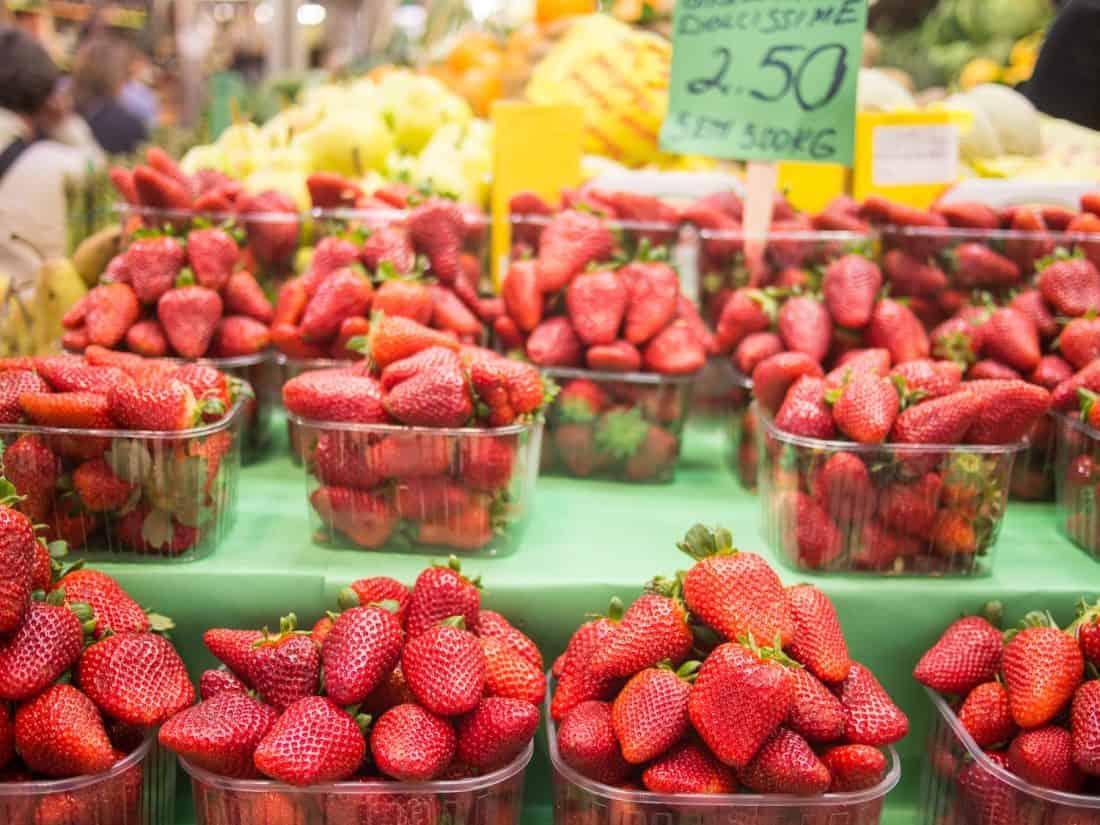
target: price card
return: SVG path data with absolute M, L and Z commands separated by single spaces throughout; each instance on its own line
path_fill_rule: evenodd
M 661 130 L 661 145 L 665 150 L 736 159 L 769 161 L 784 160 L 852 165 L 857 82 L 867 18 L 867 0 L 678 0 L 675 7 L 669 109 Z

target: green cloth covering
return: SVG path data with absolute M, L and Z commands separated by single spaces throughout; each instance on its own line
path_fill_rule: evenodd
M 586 614 L 604 612 L 612 595 L 634 599 L 649 578 L 687 567 L 689 560 L 674 544 L 694 522 L 729 526 L 738 547 L 771 556 L 761 540 L 759 498 L 739 488 L 724 464 L 724 438 L 717 429 L 694 425 L 686 433 L 685 454 L 673 485 L 644 486 L 557 478 L 539 478 L 534 515 L 518 553 L 502 558 L 469 558 L 463 570 L 484 579 L 483 605 L 501 611 L 537 641 L 549 665 Z M 432 556 L 332 550 L 311 544 L 303 471 L 288 460 L 282 418 L 276 417 L 277 436 L 266 459 L 242 470 L 238 521 L 226 544 L 206 559 L 188 564 L 146 563 L 98 565 L 116 578 L 143 604 L 172 617 L 178 625 L 172 636 L 195 678 L 215 661 L 201 645 L 201 633 L 209 627 L 277 627 L 280 615 L 293 611 L 306 629 L 336 602 L 337 592 L 356 578 L 385 574 L 410 584 Z M 1007 622 L 1015 622 L 1030 609 L 1050 609 L 1061 622 L 1068 622 L 1079 597 L 1099 595 L 1097 563 L 1057 532 L 1053 505 L 1011 503 L 997 547 L 993 575 L 982 578 L 925 579 L 858 576 L 810 576 L 775 564 L 786 584 L 811 580 L 835 601 L 853 657 L 871 667 L 911 720 L 911 735 L 898 746 L 904 760 L 902 784 L 891 794 L 884 822 L 889 825 L 916 822 L 922 756 L 931 707 L 910 674 L 914 663 L 952 620 L 994 598 L 1005 602 Z M 542 742 L 528 771 L 524 825 L 550 825 L 550 769 Z M 181 798 L 179 824 L 195 822 L 189 800 Z

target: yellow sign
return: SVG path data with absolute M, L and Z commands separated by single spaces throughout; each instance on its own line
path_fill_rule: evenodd
M 499 287 L 510 248 L 509 203 L 514 194 L 531 190 L 551 202 L 557 202 L 563 189 L 578 186 L 581 182 L 582 113 L 578 107 L 570 105 L 542 105 L 511 101 L 498 101 L 492 108 L 494 135 L 493 185 L 491 202 L 492 220 L 492 270 L 495 284 Z
M 778 189 L 784 193 L 791 204 L 802 211 L 814 214 L 822 211 L 837 196 L 847 193 L 850 182 L 850 169 L 840 165 L 791 162 L 781 162 L 779 166 Z

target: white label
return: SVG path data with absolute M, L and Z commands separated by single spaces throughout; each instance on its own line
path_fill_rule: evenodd
M 957 127 L 948 125 L 929 126 L 879 126 L 873 130 L 872 180 L 875 187 L 952 183 L 958 178 L 959 150 L 959 135 Z

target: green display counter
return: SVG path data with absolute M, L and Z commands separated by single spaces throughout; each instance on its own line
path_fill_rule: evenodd
M 483 604 L 504 613 L 534 637 L 550 662 L 586 614 L 603 612 L 612 595 L 633 599 L 648 579 L 686 567 L 688 559 L 675 549 L 675 542 L 695 521 L 729 526 L 739 547 L 764 553 L 758 497 L 740 490 L 725 467 L 723 435 L 718 430 L 692 426 L 688 431 L 684 460 L 674 485 L 642 486 L 552 478 L 539 479 L 535 514 L 518 553 L 502 558 L 470 558 L 463 567 L 484 580 Z M 289 461 L 280 420 L 278 434 L 266 460 L 243 469 L 237 523 L 229 539 L 211 558 L 187 564 L 142 563 L 101 565 L 143 603 L 176 619 L 174 639 L 195 677 L 214 663 L 201 644 L 201 632 L 212 626 L 276 627 L 280 615 L 294 610 L 306 627 L 334 605 L 337 592 L 355 578 L 384 573 L 411 584 L 430 556 L 333 550 L 313 545 L 309 532 L 302 470 Z M 911 733 L 899 746 L 903 759 L 903 781 L 889 798 L 886 821 L 890 825 L 917 822 L 921 760 L 930 707 L 909 675 L 913 665 L 950 621 L 994 598 L 1004 601 L 1011 622 L 1030 609 L 1050 608 L 1061 621 L 1069 621 L 1076 600 L 1100 591 L 1100 567 L 1057 532 L 1052 506 L 1012 503 L 1000 538 L 992 576 L 967 579 L 882 578 L 857 576 L 810 576 L 777 566 L 786 582 L 813 581 L 835 600 L 854 657 L 870 666 L 911 719 Z M 542 743 L 528 772 L 525 824 L 547 825 L 551 822 L 549 768 Z M 186 795 L 180 799 L 178 823 L 190 825 L 195 817 Z

